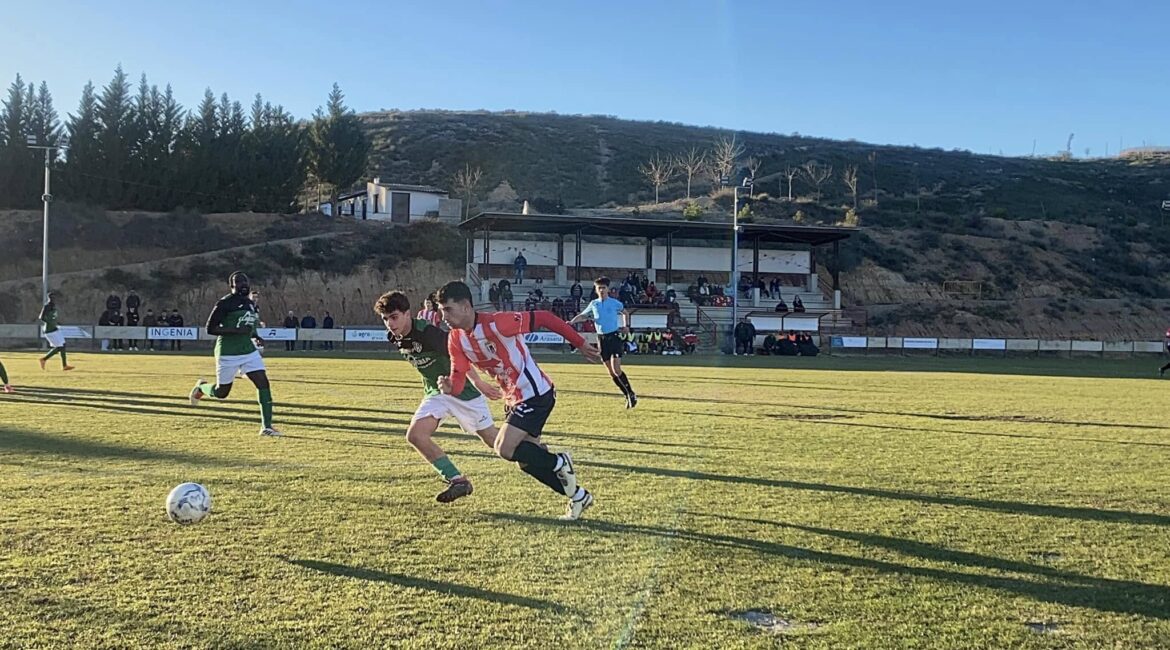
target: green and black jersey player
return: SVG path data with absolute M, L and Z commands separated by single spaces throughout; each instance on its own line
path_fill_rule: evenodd
M 8 375 L 2 361 L 0 361 L 0 384 L 2 384 L 2 389 L 4 393 L 11 393 L 15 392 L 13 388 L 10 384 Z
M 55 300 L 57 296 L 54 292 L 48 292 L 48 299 L 39 315 L 39 319 L 43 325 L 44 336 L 50 347 L 49 351 L 39 359 L 40 366 L 43 371 L 48 360 L 59 353 L 63 372 L 73 370 L 74 366 L 69 365 L 67 360 L 66 341 L 64 334 L 60 329 L 58 323 L 59 315 Z
M 257 387 L 262 423 L 260 436 L 278 436 L 282 434 L 273 427 L 272 418 L 273 404 L 270 386 L 263 361 L 257 346 L 263 343 L 256 331 L 259 320 L 256 308 L 249 296 L 250 290 L 248 277 L 243 272 L 234 272 L 229 279 L 230 293 L 218 301 L 208 319 L 206 327 L 208 333 L 217 336 L 215 347 L 217 383 L 213 385 L 199 379 L 189 395 L 191 404 L 196 406 L 205 396 L 224 400 L 229 394 L 237 371 L 242 372 Z
M 435 499 L 445 504 L 472 493 L 472 485 L 432 438 L 441 422 L 449 417 L 455 419 L 466 433 L 478 436 L 489 448 L 494 448 L 497 430 L 484 395 L 497 400 L 503 395 L 496 387 L 483 381 L 476 375 L 469 373 L 470 381 L 459 395 L 444 395 L 438 388 L 438 378 L 452 372 L 446 332 L 424 319 L 411 319 L 408 297 L 397 290 L 382 295 L 374 305 L 374 310 L 382 319 L 388 331 L 388 339 L 421 374 L 424 396 L 406 432 L 407 441 L 429 462 L 449 485 Z

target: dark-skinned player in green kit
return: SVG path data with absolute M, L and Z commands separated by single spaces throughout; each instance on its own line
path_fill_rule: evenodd
M 210 397 L 222 400 L 229 396 L 237 371 L 242 373 L 257 387 L 261 416 L 260 436 L 278 436 L 283 435 L 273 427 L 273 405 L 271 391 L 263 359 L 258 350 L 264 341 L 256 334 L 259 317 L 256 307 L 250 297 L 250 283 L 246 274 L 236 271 L 229 278 L 230 293 L 218 301 L 208 319 L 206 327 L 208 333 L 217 336 L 215 350 L 217 381 L 214 385 L 199 379 L 189 395 L 191 406 L 197 405 L 202 399 Z

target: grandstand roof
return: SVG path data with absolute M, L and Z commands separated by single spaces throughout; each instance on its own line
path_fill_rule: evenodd
M 728 238 L 732 225 L 728 222 L 709 222 L 663 219 L 650 219 L 622 216 L 589 216 L 485 212 L 459 223 L 459 229 L 471 232 L 485 230 L 500 232 L 544 233 L 560 235 L 569 234 L 602 235 L 658 238 L 672 235 L 679 238 L 698 239 Z M 815 246 L 830 243 L 848 238 L 859 229 L 851 227 L 784 225 L 740 223 L 740 240 L 758 239 L 762 242 L 805 244 Z

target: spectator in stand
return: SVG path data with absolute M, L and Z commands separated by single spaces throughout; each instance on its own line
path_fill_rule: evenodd
M 710 303 L 710 297 L 709 288 L 707 284 L 703 284 L 699 286 L 697 304 L 704 306 Z
M 699 339 L 697 334 L 688 326 L 682 336 L 682 351 L 686 354 L 694 354 L 696 350 Z
M 637 296 L 635 304 L 640 305 L 647 305 L 651 304 L 649 299 L 647 295 L 644 291 L 640 291 Z
M 126 326 L 137 327 L 140 323 L 140 317 L 137 309 L 133 310 L 128 310 L 125 316 L 125 322 Z M 139 351 L 138 343 L 140 342 L 136 339 L 130 339 L 128 349 L 134 351 Z M 129 304 L 129 296 L 126 303 Z
M 771 355 L 778 354 L 777 346 L 779 341 L 775 333 L 770 333 L 764 338 L 762 354 L 767 355 Z
M 568 320 L 565 314 L 566 312 L 564 301 L 558 297 L 552 300 L 551 305 L 551 310 L 562 320 Z
M 283 327 L 287 329 L 298 329 L 299 321 L 293 311 L 289 311 L 283 322 Z M 285 340 L 285 347 L 286 351 L 295 351 L 295 340 Z
M 652 302 L 660 295 L 655 283 L 654 282 L 650 282 L 645 290 L 646 295 Z
M 112 311 L 108 309 L 103 311 L 99 318 L 97 325 L 100 327 L 107 327 L 112 326 Z M 110 348 L 110 339 L 102 338 L 100 344 L 100 351 L 108 351 Z
M 783 298 L 781 294 L 777 294 L 778 302 L 775 308 L 775 312 L 782 313 L 786 313 L 790 310 Z
M 584 295 L 582 286 L 579 281 L 575 281 L 573 285 L 570 288 L 571 309 L 568 310 L 578 314 L 582 309 L 582 302 Z
M 538 300 L 542 300 L 544 296 L 543 287 L 543 279 L 539 277 L 535 279 L 535 287 L 534 292 Z
M 674 354 L 676 350 L 675 341 L 675 333 L 669 328 L 662 333 L 662 355 Z
M 326 329 L 331 330 L 335 328 L 335 323 L 334 319 L 329 311 L 325 311 L 321 329 Z M 327 350 L 334 350 L 334 342 L 331 340 L 325 340 L 322 345 L 322 349 Z
M 155 326 L 159 328 L 165 328 L 169 327 L 169 318 L 165 310 L 158 313 L 155 323 Z M 159 343 L 158 350 L 163 351 L 166 349 L 166 344 L 165 340 L 160 340 Z
M 781 285 L 780 281 L 778 277 L 773 277 L 769 284 L 769 294 L 773 297 L 779 297 L 781 289 Z
M 106 308 L 111 314 L 116 311 L 120 311 L 122 307 L 122 299 L 117 295 L 111 291 L 106 300 Z
M 510 284 L 506 281 L 501 281 L 500 285 L 500 295 L 501 309 L 504 311 L 515 311 L 513 291 Z
M 790 333 L 787 336 L 780 332 L 777 337 L 778 341 L 774 349 L 774 353 L 784 356 L 793 356 L 797 355 L 797 349 L 795 341 L 795 336 Z
M 750 355 L 754 354 L 754 339 L 756 335 L 756 328 L 745 315 L 735 327 L 733 331 L 733 335 L 735 340 L 735 355 L 738 356 L 742 350 L 744 355 Z
M 708 284 L 708 279 L 704 275 L 700 274 L 696 280 L 696 285 L 700 287 L 704 286 Z
M 438 328 L 442 318 L 441 314 L 436 307 L 433 298 L 428 296 L 424 302 L 424 307 L 417 312 L 416 318 L 423 320 L 432 325 Z
M 668 285 L 668 287 L 664 295 L 666 303 L 677 303 L 677 294 L 672 285 Z
M 661 352 L 663 339 L 662 332 L 660 329 L 656 329 L 650 334 L 649 341 L 650 354 L 658 354 Z
M 131 289 L 125 299 L 125 305 L 127 313 L 133 312 L 137 313 L 140 310 L 141 300 L 134 289 Z
M 500 293 L 499 282 L 491 283 L 489 290 L 489 301 L 495 310 L 500 311 Z
M 793 300 L 793 311 L 797 313 L 805 312 L 805 308 L 801 299 L 799 295 L 796 295 Z
M 111 325 L 117 327 L 125 327 L 125 319 L 121 313 L 122 312 L 114 312 L 111 317 L 110 322 Z M 116 337 L 112 342 L 112 349 L 120 351 L 124 349 L 124 340 Z
M 527 297 L 524 303 L 524 311 L 535 311 L 539 303 L 538 302 L 533 292 L 529 292 Z
M 167 326 L 174 328 L 180 328 L 184 326 L 184 320 L 178 309 L 173 309 L 169 317 L 167 317 Z M 182 351 L 182 341 L 176 338 L 171 340 L 171 347 L 172 351 Z
M 629 306 L 634 301 L 634 294 L 632 285 L 624 282 L 619 289 L 619 299 L 624 305 Z
M 527 261 L 523 254 L 522 250 L 514 260 L 515 283 L 520 286 L 523 282 L 523 278 L 527 267 Z
M 761 297 L 767 298 L 771 297 L 768 291 L 764 281 L 762 277 L 758 277 L 756 281 L 755 286 L 760 292 Z
M 302 317 L 300 324 L 301 329 L 315 329 L 317 325 L 315 317 L 310 313 L 308 313 Z M 314 347 L 312 340 L 306 340 L 302 342 L 302 351 L 312 351 Z

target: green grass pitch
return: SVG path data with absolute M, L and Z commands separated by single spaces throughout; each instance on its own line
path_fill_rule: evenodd
M 553 450 L 569 449 L 598 504 L 578 523 L 559 522 L 563 500 L 449 425 L 437 439 L 476 485 L 473 496 L 445 507 L 432 500 L 442 484 L 402 436 L 421 393 L 416 371 L 400 360 L 373 356 L 268 359 L 282 439 L 260 438 L 254 389 L 244 381 L 227 402 L 187 406 L 186 391 L 214 364 L 210 356 L 71 354 L 76 372 L 39 371 L 32 353 L 3 353 L 18 394 L 0 396 L 0 647 L 7 648 L 1161 648 L 1170 647 L 1170 397 L 1153 372 L 1160 360 L 732 359 L 704 368 L 690 359 L 628 360 L 628 373 L 643 402 L 629 413 L 602 368 L 552 357 L 541 362 L 558 386 L 558 405 L 545 434 Z M 186 480 L 206 484 L 215 499 L 211 517 L 183 528 L 166 519 L 162 502 L 171 487 Z M 781 620 L 766 630 L 739 617 L 754 610 Z

